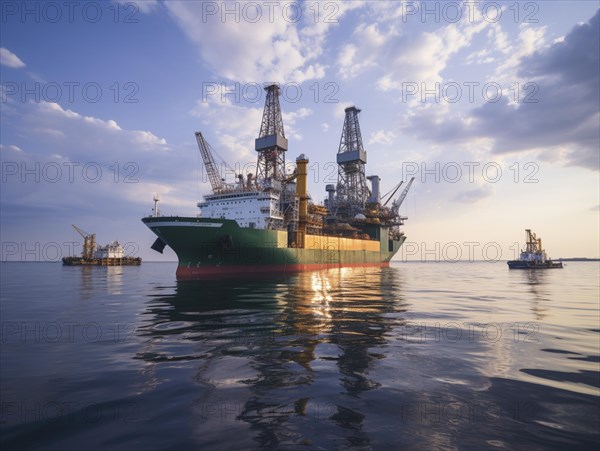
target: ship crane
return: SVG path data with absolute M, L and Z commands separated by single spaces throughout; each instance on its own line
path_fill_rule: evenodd
M 402 181 L 400 181 L 394 188 L 384 195 L 382 197 L 382 202 L 386 197 L 387 199 L 383 204 L 384 208 L 394 196 L 395 194 L 404 182 Z
M 195 134 L 204 165 L 214 194 L 221 193 L 224 189 L 224 184 L 221 178 L 209 145 L 203 136 L 201 132 L 196 132 Z
M 391 209 L 394 215 L 397 215 L 400 207 L 404 201 L 406 197 L 411 186 L 415 179 L 415 177 L 412 177 L 400 195 L 398 199 L 392 202 L 392 205 Z
M 89 259 L 93 258 L 95 247 L 96 247 L 95 234 L 89 234 L 73 224 L 72 223 L 72 227 L 82 236 L 84 240 L 82 256 L 84 259 L 89 258 Z

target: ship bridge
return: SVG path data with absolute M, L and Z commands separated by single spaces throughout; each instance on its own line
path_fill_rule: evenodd
M 200 202 L 196 205 L 201 209 L 201 217 L 217 219 L 226 219 L 235 220 L 240 227 L 254 228 L 259 229 L 273 229 L 280 228 L 283 221 L 283 216 L 279 207 L 279 193 L 274 191 L 236 191 L 223 194 L 214 194 L 204 196 L 204 202 Z

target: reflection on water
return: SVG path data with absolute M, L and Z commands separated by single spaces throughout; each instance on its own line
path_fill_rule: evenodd
M 132 271 L 139 270 L 139 268 L 135 268 L 119 266 L 104 266 L 82 265 L 80 266 L 65 267 L 63 271 L 67 271 L 72 275 L 79 273 L 81 282 L 79 290 L 81 299 L 84 300 L 90 299 L 96 295 L 98 289 L 106 290 L 110 295 L 121 295 L 124 282 L 123 276 L 125 271 Z
M 124 269 L 122 266 L 110 266 L 106 268 L 106 274 L 107 286 L 109 294 L 114 295 L 118 295 L 122 294 L 123 279 L 123 275 Z
M 549 309 L 543 304 L 550 301 L 549 287 L 547 281 L 548 276 L 547 271 L 541 270 L 523 270 L 521 272 L 523 276 L 531 294 L 531 311 L 534 313 L 536 320 L 541 321 L 546 317 L 545 312 Z
M 91 442 L 103 449 L 489 449 L 598 449 L 599 387 L 598 265 L 570 265 L 563 270 L 538 272 L 508 271 L 504 264 L 402 264 L 382 269 L 341 269 L 262 278 L 175 282 L 173 265 L 160 263 L 118 268 L 26 264 L 4 265 L 0 309 L 2 320 L 0 355 L 0 448 L 5 449 L 88 449 Z M 93 409 L 101 418 L 88 418 Z
M 402 301 L 401 273 L 394 269 L 341 269 L 336 270 L 299 273 L 276 280 L 226 280 L 191 282 L 178 282 L 175 295 L 156 297 L 149 305 L 142 333 L 149 338 L 146 349 L 137 355 L 151 365 L 168 360 L 197 359 L 199 363 L 196 379 L 199 383 L 222 389 L 242 391 L 238 396 L 245 401 L 232 409 L 236 420 L 249 424 L 261 446 L 273 446 L 286 443 L 298 434 L 296 420 L 300 418 L 332 422 L 350 433 L 348 444 L 355 446 L 368 446 L 369 438 L 360 432 L 365 415 L 350 402 L 342 401 L 360 398 L 362 393 L 377 388 L 380 384 L 370 376 L 370 370 L 382 356 L 372 349 L 386 344 L 404 309 Z M 211 419 L 204 418 L 207 405 L 219 405 L 222 393 L 214 393 L 194 402 L 200 424 Z M 196 346 L 186 348 L 188 355 L 179 354 L 183 346 L 175 346 L 171 352 L 166 352 L 165 342 L 183 339 L 196 342 Z M 236 364 L 239 375 L 226 371 Z
M 418 273 L 406 268 L 393 267 L 382 269 L 344 269 L 299 273 L 278 278 L 229 279 L 177 283 L 175 287 L 159 287 L 147 304 L 138 333 L 145 341 L 135 358 L 144 361 L 145 390 L 156 390 L 164 380 L 164 365 L 190 367 L 198 393 L 186 402 L 197 443 L 222 443 L 244 447 L 267 447 L 310 446 L 318 448 L 382 448 L 397 444 L 424 449 L 456 448 L 458 438 L 478 429 L 478 446 L 512 447 L 522 441 L 550 443 L 558 437 L 551 424 L 577 425 L 561 406 L 565 393 L 553 390 L 545 373 L 532 373 L 527 369 L 532 363 L 528 353 L 539 352 L 539 341 L 527 341 L 533 335 L 527 327 L 537 327 L 545 317 L 552 294 L 546 274 L 523 272 L 509 277 L 521 278 L 524 290 L 517 301 L 502 297 L 505 284 L 486 286 L 486 296 L 476 300 L 452 274 L 444 282 L 448 300 L 437 294 L 432 305 L 427 302 L 438 281 L 433 275 L 430 290 L 413 290 Z M 521 323 L 494 322 L 479 335 L 465 333 L 459 341 L 440 328 L 440 318 L 463 324 L 480 324 L 471 320 L 470 305 L 477 311 L 497 312 L 503 305 L 531 312 L 534 320 Z M 594 422 L 593 401 L 583 395 L 576 401 Z M 433 330 L 430 322 L 415 319 L 432 317 L 437 322 Z M 519 430 L 514 439 L 501 432 Z M 559 389 L 569 386 L 555 381 Z M 534 384 L 544 377 L 544 386 Z M 581 377 L 576 384 L 587 383 Z

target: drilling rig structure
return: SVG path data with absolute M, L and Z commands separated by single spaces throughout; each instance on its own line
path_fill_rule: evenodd
M 175 251 L 179 259 L 177 278 L 192 278 L 212 274 L 251 272 L 281 272 L 345 266 L 387 266 L 406 238 L 400 227 L 407 218 L 400 216 L 398 210 L 412 184 L 412 179 L 399 198 L 387 206 L 399 187 L 382 203 L 380 192 L 380 178 L 376 175 L 366 176 L 367 153 L 363 145 L 358 116 L 361 110 L 354 106 L 345 109 L 345 117 L 337 155 L 338 173 L 337 185 L 326 185 L 328 196 L 323 205 L 314 203 L 307 189 L 307 170 L 309 159 L 302 153 L 296 159 L 296 168 L 291 175 L 286 172 L 286 154 L 288 147 L 279 100 L 280 88 L 276 83 L 265 84 L 266 98 L 259 133 L 253 144 L 257 153 L 256 174 L 236 174 L 236 183 L 227 183 L 220 175 L 213 156 L 214 152 L 201 132 L 196 132 L 197 143 L 212 189 L 198 205 L 200 212 L 197 218 L 183 217 L 150 216 L 141 220 L 158 236 L 152 248 L 161 252 L 167 244 Z

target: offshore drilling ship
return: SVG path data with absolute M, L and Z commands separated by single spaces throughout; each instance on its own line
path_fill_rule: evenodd
M 285 137 L 279 99 L 279 85 L 271 84 L 265 87 L 266 97 L 259 137 L 254 141 L 257 154 L 257 176 L 238 174 L 235 183 L 227 183 L 221 177 L 211 148 L 201 133 L 196 131 L 197 141 L 212 190 L 198 205 L 201 211 L 197 217 L 161 216 L 157 208 L 158 197 L 154 198 L 154 215 L 141 219 L 158 237 L 151 247 L 161 253 L 168 244 L 178 256 L 177 279 L 186 279 L 215 274 L 273 272 L 285 272 L 347 266 L 386 266 L 405 240 L 405 235 L 399 228 L 407 218 L 399 215 L 399 209 L 415 177 L 388 207 L 402 183 L 397 184 L 387 195 L 380 196 L 380 178 L 375 175 L 365 177 L 366 152 L 363 147 L 358 118 L 359 109 L 353 106 L 345 109 L 345 117 L 337 159 L 338 169 L 338 185 L 327 185 L 328 198 L 320 205 L 313 203 L 307 191 L 307 172 L 308 160 L 302 153 L 296 160 L 296 169 L 290 175 L 286 172 L 285 157 L 289 142 Z

